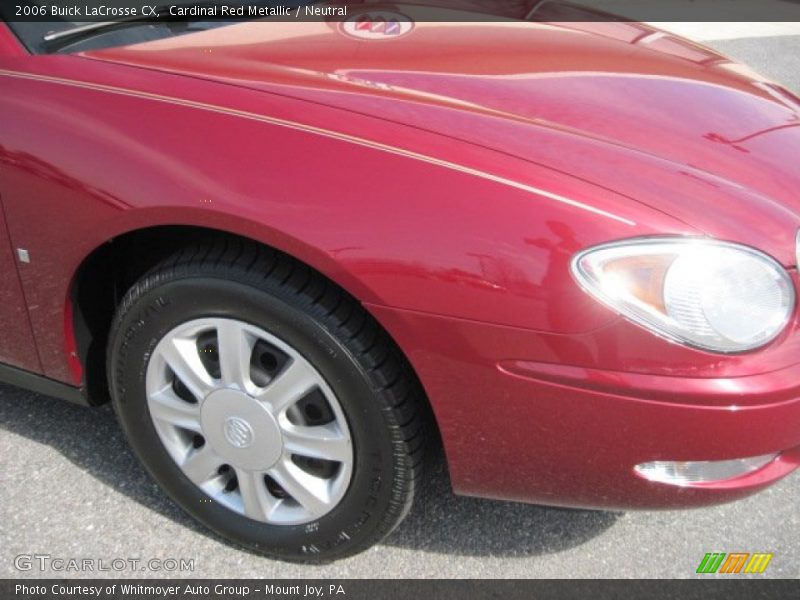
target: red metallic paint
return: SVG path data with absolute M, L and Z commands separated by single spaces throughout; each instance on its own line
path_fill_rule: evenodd
M 25 56 L 27 53 L 19 41 L 3 23 L 0 27 L 0 56 Z
M 454 488 L 461 493 L 575 506 L 646 507 L 703 505 L 749 494 L 794 470 L 800 461 L 800 323 L 795 319 L 780 337 L 759 352 L 725 357 L 671 344 L 614 315 L 579 289 L 569 273 L 568 262 L 577 251 L 599 242 L 651 234 L 708 235 L 757 247 L 794 268 L 800 172 L 786 157 L 800 155 L 800 106 L 796 97 L 702 47 L 633 23 L 529 24 L 418 24 L 413 33 L 390 43 L 370 45 L 339 34 L 334 23 L 281 24 L 248 23 L 152 43 L 75 55 L 23 57 L 0 24 L 0 189 L 12 245 L 30 250 L 32 263 L 18 265 L 33 333 L 16 323 L 4 331 L 0 357 L 54 379 L 76 383 L 68 303 L 74 275 L 87 256 L 114 236 L 144 228 L 176 224 L 204 226 L 243 235 L 286 251 L 317 269 L 356 296 L 397 340 L 423 381 L 442 433 Z M 780 452 L 783 457 L 756 473 L 721 484 L 678 489 L 647 482 L 633 474 L 634 464 L 654 460 L 713 460 Z M 43 367 L 21 354 L 35 340 Z M 0 268 L 8 281 L 12 263 L 0 253 Z
M 704 48 L 670 35 L 653 40 L 641 24 L 522 24 L 512 22 L 475 24 L 419 23 L 412 34 L 390 44 L 372 44 L 335 34 L 335 24 L 291 24 L 286 28 L 270 28 L 255 22 L 237 28 L 236 43 L 226 43 L 230 32 L 219 30 L 159 43 L 93 52 L 95 58 L 226 82 L 368 114 L 493 149 L 606 188 L 682 220 L 686 229 L 759 246 L 787 265 L 794 264 L 794 239 L 798 226 L 800 173 L 787 156 L 800 155 L 800 104 L 789 92 Z M 757 209 L 760 219 L 748 218 Z
M 2 335 L 0 345 L 0 362 L 31 371 L 38 372 L 41 368 L 34 344 L 24 296 L 16 267 L 16 254 L 8 237 L 5 218 L 2 210 L 0 210 L 0 278 L 2 285 L 0 289 L 0 331 Z M 0 196 L 0 209 L 2 208 L 2 196 Z
M 793 471 L 800 463 L 800 386 L 797 365 L 764 375 L 704 377 L 685 368 L 671 375 L 642 375 L 626 372 L 624 359 L 639 351 L 628 344 L 638 338 L 638 327 L 623 322 L 580 337 L 546 334 L 375 306 L 369 308 L 397 338 L 415 366 L 431 397 L 445 444 L 453 487 L 460 493 L 571 506 L 601 506 L 609 508 L 651 508 L 701 505 L 730 500 L 747 495 Z M 633 465 L 656 460 L 719 460 L 770 453 L 780 449 L 787 450 L 780 461 L 754 475 L 714 485 L 679 488 L 650 483 L 634 475 Z M 619 370 L 565 366 L 565 362 L 615 361 Z M 661 341 L 661 362 L 669 362 L 674 346 Z M 646 344 L 640 351 L 654 361 L 656 356 Z

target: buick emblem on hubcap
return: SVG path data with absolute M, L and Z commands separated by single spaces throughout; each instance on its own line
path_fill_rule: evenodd
M 224 423 L 224 434 L 227 441 L 233 446 L 237 448 L 244 448 L 248 447 L 253 443 L 254 437 L 254 431 L 248 422 L 238 417 L 228 417 Z

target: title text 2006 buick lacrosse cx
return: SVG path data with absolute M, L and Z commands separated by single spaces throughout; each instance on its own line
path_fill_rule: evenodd
M 730 501 L 754 493 L 792 472 L 800 461 L 800 334 L 797 317 L 797 233 L 800 226 L 800 101 L 786 90 L 699 46 L 634 23 L 415 23 L 413 5 L 376 14 L 374 3 L 360 21 L 283 24 L 256 22 L 99 25 L 0 23 L 1 362 L 2 380 L 93 405 L 110 397 L 128 440 L 152 476 L 179 505 L 209 527 L 244 547 L 285 559 L 335 559 L 363 550 L 389 533 L 407 513 L 420 480 L 426 449 L 441 436 L 454 490 L 462 494 L 575 507 L 676 508 Z M 363 22 L 394 22 L 391 35 Z

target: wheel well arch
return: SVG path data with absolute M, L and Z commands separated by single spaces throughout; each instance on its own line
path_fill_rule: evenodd
M 157 264 L 186 246 L 199 243 L 213 243 L 221 238 L 240 239 L 286 255 L 317 273 L 346 294 L 357 300 L 357 296 L 325 273 L 292 255 L 261 241 L 227 231 L 196 225 L 156 225 L 126 232 L 112 238 L 94 249 L 79 265 L 72 280 L 69 293 L 70 314 L 67 326 L 72 328 L 74 353 L 73 360 L 78 362 L 89 403 L 93 405 L 103 404 L 109 400 L 106 369 L 106 349 L 112 322 L 118 305 L 131 286 Z M 408 364 L 418 381 L 420 377 L 396 340 L 371 313 L 371 318 L 386 332 Z
M 201 227 L 189 226 L 155 226 L 129 231 L 114 237 L 97 247 L 82 260 L 72 279 L 69 292 L 69 305 L 71 309 L 67 315 L 67 338 L 73 337 L 72 343 L 67 345 L 74 349 L 70 361 L 77 362 L 90 404 L 95 405 L 102 404 L 110 400 L 106 383 L 105 352 L 109 331 L 117 306 L 127 290 L 140 277 L 159 262 L 178 250 L 182 245 L 225 233 Z

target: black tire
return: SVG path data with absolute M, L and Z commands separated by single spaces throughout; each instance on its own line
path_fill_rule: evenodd
M 423 467 L 428 424 L 421 388 L 409 365 L 391 339 L 353 298 L 306 266 L 281 253 L 241 240 L 224 238 L 208 244 L 188 247 L 157 266 L 133 285 L 120 304 L 111 329 L 107 360 L 110 387 L 114 408 L 129 443 L 150 474 L 180 506 L 203 524 L 236 544 L 268 556 L 292 561 L 324 562 L 361 552 L 387 536 L 409 512 Z M 235 318 L 250 323 L 288 342 L 313 364 L 339 398 L 352 435 L 355 458 L 352 479 L 343 500 L 330 512 L 311 525 L 274 525 L 253 520 L 212 501 L 182 473 L 162 445 L 148 412 L 144 381 L 149 357 L 162 336 L 184 321 L 205 317 Z

